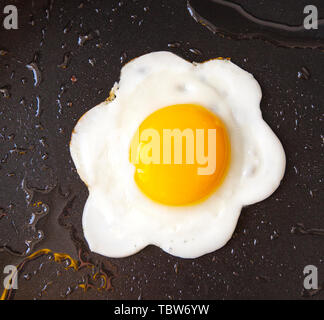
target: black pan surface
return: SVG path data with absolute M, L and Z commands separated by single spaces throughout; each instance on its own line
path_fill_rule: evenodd
M 5 296 L 13 299 L 324 299 L 324 292 L 319 290 L 309 292 L 303 289 L 303 271 L 306 265 L 315 265 L 318 269 L 319 284 L 324 283 L 323 190 L 323 144 L 324 58 L 322 49 L 293 49 L 279 47 L 262 40 L 236 40 L 215 34 L 195 21 L 189 14 L 186 1 L 167 0 L 109 1 L 18 0 L 11 2 L 17 6 L 19 15 L 19 30 L 6 30 L 0 26 L 0 173 L 0 281 L 6 275 L 1 272 L 7 264 L 19 266 L 18 288 Z M 84 239 L 81 225 L 82 211 L 88 195 L 87 188 L 79 179 L 69 153 L 69 142 L 72 130 L 79 118 L 87 111 L 107 98 L 123 64 L 145 53 L 160 50 L 169 50 L 190 61 L 202 61 L 216 57 L 231 57 L 232 61 L 254 75 L 264 91 L 261 106 L 264 118 L 282 142 L 287 156 L 286 174 L 280 187 L 271 197 L 260 203 L 244 208 L 232 239 L 220 250 L 194 260 L 172 257 L 152 245 L 132 257 L 120 259 L 109 259 L 90 252 Z M 237 0 L 246 10 L 261 18 L 293 25 L 299 25 L 304 18 L 303 9 L 309 1 L 285 1 Z M 314 1 L 321 16 L 324 12 L 322 0 Z M 78 271 L 74 270 L 72 258 L 78 261 Z M 7 3 L 0 0 L 0 13 Z M 26 258 L 36 252 L 34 259 Z M 45 248 L 52 251 L 38 251 Z

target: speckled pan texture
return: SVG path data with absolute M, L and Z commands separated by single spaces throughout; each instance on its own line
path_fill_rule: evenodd
M 19 30 L 5 30 L 2 24 L 4 1 L 0 1 L 0 277 L 1 285 L 5 275 L 2 271 L 6 265 L 18 265 L 18 290 L 1 293 L 2 298 L 19 299 L 292 299 L 324 299 L 323 290 L 308 291 L 303 288 L 303 270 L 308 264 L 318 267 L 319 286 L 324 282 L 323 159 L 323 148 L 324 54 L 323 49 L 284 48 L 260 39 L 238 40 L 236 36 L 221 35 L 213 32 L 193 19 L 187 7 L 187 1 L 174 0 L 102 1 L 42 1 L 15 1 L 19 16 Z M 69 146 L 72 131 L 80 117 L 86 112 L 106 99 L 115 82 L 119 80 L 120 70 L 127 62 L 146 53 L 168 50 L 189 61 L 201 62 L 216 57 L 226 57 L 255 77 L 262 89 L 261 111 L 264 119 L 282 142 L 287 158 L 286 172 L 283 181 L 275 193 L 262 202 L 244 207 L 232 238 L 223 248 L 196 259 L 184 259 L 175 257 L 154 246 L 149 246 L 135 255 L 126 258 L 110 259 L 90 252 L 83 235 L 82 224 L 82 213 L 88 194 L 87 188 L 78 176 L 70 155 Z M 235 0 L 256 17 L 291 25 L 300 25 L 304 18 L 303 10 L 309 1 Z M 317 7 L 320 17 L 324 17 L 324 7 L 321 0 L 312 0 Z M 228 30 L 235 31 L 235 22 L 228 17 Z M 322 28 L 315 36 L 322 42 L 324 37 Z

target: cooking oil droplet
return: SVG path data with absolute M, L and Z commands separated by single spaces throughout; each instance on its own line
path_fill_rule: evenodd
M 50 18 L 50 13 L 49 9 L 46 8 L 45 11 L 45 16 L 48 21 Z
M 297 223 L 295 227 L 294 225 L 291 229 L 291 233 L 294 234 L 311 235 L 320 236 L 324 236 L 324 229 L 317 228 L 313 228 L 307 229 L 304 225 L 303 223 Z
M 29 280 L 33 277 L 32 276 L 30 273 L 25 273 L 27 274 L 24 274 L 23 278 L 28 281 Z
M 302 67 L 300 72 L 299 70 L 297 74 L 297 75 L 299 79 L 309 80 L 311 76 L 310 72 L 309 71 L 306 67 Z
M 31 26 L 35 26 L 35 21 L 33 15 L 30 14 L 29 17 L 29 23 Z
M 77 82 L 78 78 L 77 80 L 77 77 L 74 75 L 71 76 L 71 81 L 73 84 Z
M 278 237 L 279 239 L 279 234 L 275 229 L 271 235 L 270 234 L 270 239 L 273 240 L 277 239 Z
M 4 86 L 0 88 L 0 92 L 4 98 L 10 98 L 11 96 L 10 91 L 11 87 L 9 85 L 5 85 L 7 86 Z
M 46 140 L 46 139 L 47 138 L 43 137 L 39 139 L 39 141 L 42 147 L 47 147 Z
M 8 54 L 8 51 L 4 49 L 0 49 L 0 56 L 4 56 Z
M 11 154 L 21 155 L 25 155 L 27 153 L 28 149 L 23 148 L 19 148 L 16 144 L 14 144 L 14 148 L 10 149 L 9 152 Z
M 65 53 L 63 57 L 63 61 L 62 63 L 58 65 L 58 67 L 64 70 L 67 69 L 68 66 L 71 59 L 71 54 L 72 53 L 68 52 L 66 53 Z

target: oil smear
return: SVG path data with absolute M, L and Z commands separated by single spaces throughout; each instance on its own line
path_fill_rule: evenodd
M 308 235 L 319 236 L 324 236 L 324 229 L 318 228 L 306 228 L 304 224 L 302 223 L 297 223 L 295 227 L 294 225 L 291 229 L 291 233 L 294 234 Z
M 79 275 L 79 280 L 77 281 L 77 285 L 70 284 L 65 293 L 60 297 L 64 298 L 71 294 L 74 291 L 79 289 L 83 292 L 86 292 L 90 289 L 98 291 L 108 291 L 113 290 L 112 281 L 116 274 L 116 268 L 107 261 L 107 263 L 93 263 L 88 259 L 85 261 L 83 256 L 84 254 L 80 248 L 79 250 L 77 259 L 72 258 L 69 254 L 58 252 L 45 248 L 35 252 L 24 258 L 21 262 L 16 265 L 17 274 L 13 274 L 12 277 L 19 276 L 26 267 L 28 263 L 47 255 L 53 262 L 64 265 L 64 270 L 69 270 L 71 269 Z M 11 289 L 5 289 L 0 296 L 0 300 L 10 300 L 14 298 L 14 291 Z M 50 280 L 41 290 L 39 296 L 41 297 L 43 293 L 54 280 Z M 25 280 L 30 280 L 32 276 L 29 272 L 23 276 Z M 42 263 L 39 269 L 41 269 Z
M 293 26 L 261 19 L 252 15 L 241 6 L 230 1 L 218 0 L 200 1 L 202 0 L 188 0 L 187 7 L 189 13 L 196 22 L 201 24 L 214 33 L 234 39 L 239 40 L 243 40 L 260 39 L 274 44 L 281 47 L 292 48 L 301 48 L 324 49 L 324 19 L 319 19 L 318 24 L 318 29 L 306 30 L 303 24 L 298 26 Z
M 37 251 L 27 257 L 16 266 L 17 273 L 22 270 L 24 266 L 27 262 L 35 259 L 41 256 L 45 255 L 52 254 L 55 262 L 61 263 L 66 260 L 70 261 L 66 269 L 71 268 L 73 268 L 76 272 L 78 269 L 78 261 L 72 258 L 67 254 L 53 252 L 49 249 L 44 249 Z M 12 295 L 12 290 L 10 289 L 4 289 L 4 290 L 1 296 L 0 295 L 0 300 L 5 300 L 10 299 L 11 293 Z M 13 277 L 18 275 L 13 274 Z
M 25 226 L 31 233 L 32 237 L 28 237 L 25 241 L 26 249 L 22 252 L 17 252 L 13 250 L 8 246 L 0 247 L 0 254 L 5 255 L 7 260 L 17 268 L 17 277 L 22 277 L 23 273 L 30 269 L 29 262 L 38 259 L 42 261 L 42 257 L 47 256 L 52 261 L 63 265 L 65 270 L 72 269 L 76 272 L 74 278 L 78 281 L 75 283 L 70 283 L 66 292 L 60 296 L 64 298 L 76 291 L 86 292 L 90 289 L 97 291 L 109 291 L 113 289 L 112 280 L 117 275 L 117 270 L 108 260 L 102 261 L 92 262 L 88 252 L 84 249 L 83 241 L 77 235 L 73 226 L 68 219 L 74 212 L 73 206 L 75 198 L 75 193 L 70 190 L 63 190 L 58 184 L 56 180 L 51 184 L 47 185 L 44 189 L 40 189 L 30 186 L 25 175 L 21 183 L 21 188 L 25 195 L 27 210 L 31 214 Z M 14 289 L 9 290 L 5 289 L 0 296 L 0 300 L 14 299 L 16 294 Z M 49 277 L 49 281 L 41 290 L 37 297 L 42 297 L 44 293 L 48 290 L 49 285 L 53 283 L 53 277 Z M 41 269 L 43 262 L 41 263 L 38 269 L 24 275 L 24 279 L 28 280 Z M 0 208 L 0 219 L 6 216 L 6 212 Z M 46 143 L 43 139 L 41 143 Z

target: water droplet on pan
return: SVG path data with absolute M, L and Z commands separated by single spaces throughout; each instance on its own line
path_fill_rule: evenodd
M 41 72 L 36 62 L 31 62 L 31 63 L 26 65 L 27 69 L 32 71 L 33 72 L 34 84 L 35 87 L 39 86 L 40 83 L 42 78 L 41 76 Z
M 91 66 L 92 66 L 93 68 L 96 63 L 96 59 L 94 58 L 89 58 L 88 61 Z
M 73 21 L 74 20 L 70 20 L 66 25 L 63 30 L 63 33 L 66 34 L 72 29 Z
M 198 49 L 194 48 L 190 48 L 189 51 L 194 54 L 197 55 L 202 55 L 202 52 Z
M 125 52 L 121 54 L 120 59 L 120 63 L 123 64 L 126 62 L 127 57 L 127 53 Z
M 36 110 L 35 115 L 36 117 L 40 117 L 42 111 L 41 110 L 41 100 L 40 96 L 36 96 Z
M 171 42 L 173 43 L 168 43 L 168 48 L 178 48 L 182 45 L 181 44 L 180 42 Z
M 93 39 L 93 36 L 90 32 L 89 34 L 81 35 L 79 35 L 78 40 L 78 45 L 80 46 L 84 46 L 86 42 Z

